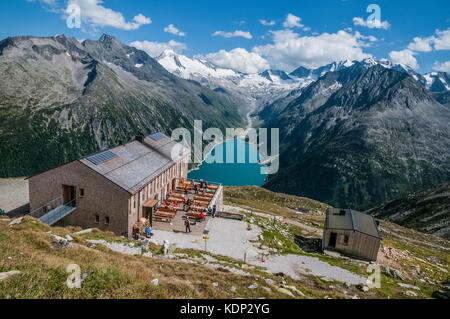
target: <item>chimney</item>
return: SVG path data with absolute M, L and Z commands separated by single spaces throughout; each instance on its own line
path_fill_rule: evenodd
M 142 143 L 144 142 L 144 138 L 145 138 L 144 134 L 140 132 L 138 132 L 138 134 L 136 136 L 136 141 L 140 141 L 138 142 Z

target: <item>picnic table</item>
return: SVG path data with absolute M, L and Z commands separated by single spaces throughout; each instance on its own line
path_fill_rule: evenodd
M 195 221 L 203 220 L 206 218 L 204 217 L 202 218 L 200 213 L 194 212 L 190 211 L 192 212 L 189 212 L 185 215 L 188 217 L 197 220 Z
M 211 198 L 198 195 L 196 195 L 195 197 L 194 195 L 194 200 L 202 201 L 204 202 L 208 202 L 208 204 L 211 200 Z
M 162 207 L 161 207 L 157 209 L 158 210 L 156 211 L 169 213 L 176 214 L 177 210 L 176 208 L 173 208 L 173 206 L 164 207 L 166 206 Z
M 173 217 L 177 214 L 175 213 L 161 211 L 157 211 L 155 214 L 155 216 Z

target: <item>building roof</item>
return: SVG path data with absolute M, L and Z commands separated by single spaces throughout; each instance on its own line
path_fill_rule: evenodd
M 107 161 L 96 161 L 96 155 L 91 156 L 80 159 L 80 162 L 87 166 L 133 195 L 147 184 L 184 157 L 191 151 L 163 134 L 159 133 L 156 140 L 151 137 L 155 135 L 148 137 L 143 137 L 141 141 L 136 140 L 129 143 L 112 148 L 108 151 L 116 156 L 109 156 Z M 104 151 L 98 154 L 106 152 Z
M 344 209 L 328 208 L 326 214 L 325 229 L 348 230 L 352 230 L 360 232 L 381 239 L 375 219 L 370 215 L 359 212 L 354 210 L 348 209 Z

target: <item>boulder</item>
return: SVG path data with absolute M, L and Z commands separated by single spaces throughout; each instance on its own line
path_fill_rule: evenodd
M 57 248 L 63 248 L 68 246 L 68 241 L 67 239 L 56 235 L 52 235 L 53 237 L 53 245 Z
M 170 245 L 168 241 L 166 240 L 165 239 L 163 245 L 161 249 L 164 255 L 167 255 L 168 254 L 169 246 Z
M 295 297 L 292 292 L 288 290 L 285 288 L 279 287 L 277 290 L 282 293 L 289 296 L 294 297 Z
M 10 272 L 6 272 L 0 273 L 0 281 L 2 281 L 12 276 L 17 275 L 21 273 L 20 271 L 8 271 Z
M 16 219 L 15 219 L 8 224 L 9 226 L 13 226 L 14 225 L 19 224 L 21 223 L 23 218 L 21 217 Z
M 357 287 L 357 289 L 363 292 L 368 292 L 369 290 L 370 289 L 366 286 L 360 285 L 355 286 Z
M 81 235 L 90 233 L 94 230 L 92 229 L 87 229 L 74 233 L 74 235 Z
M 303 296 L 305 295 L 294 286 L 290 285 L 282 285 L 281 288 L 287 289 L 294 292 L 299 295 Z
M 420 288 L 416 286 L 410 285 L 411 284 L 398 283 L 399 286 L 405 288 L 414 289 L 420 291 Z
M 159 280 L 157 279 L 153 279 L 151 282 L 152 285 L 154 286 L 158 286 L 159 284 Z

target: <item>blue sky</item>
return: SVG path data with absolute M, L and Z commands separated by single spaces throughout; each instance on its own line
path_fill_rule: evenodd
M 179 0 L 135 0 L 0 0 L 0 38 L 23 35 L 48 36 L 63 34 L 81 39 L 97 39 L 104 33 L 111 34 L 123 42 L 137 46 L 155 56 L 168 47 L 188 56 L 202 55 L 218 65 L 246 72 L 256 72 L 268 67 L 284 69 L 291 72 L 296 66 L 316 67 L 337 60 L 371 57 L 377 59 L 386 58 L 409 65 L 421 73 L 437 70 L 450 71 L 450 0 L 411 1 L 395 0 L 321 0 L 310 1 L 266 0 L 251 1 Z M 67 15 L 65 11 L 70 3 L 77 4 L 81 10 L 81 28 L 68 28 L 66 21 Z M 381 15 L 375 28 L 368 28 L 367 19 L 371 14 L 366 9 L 371 2 L 379 6 Z

